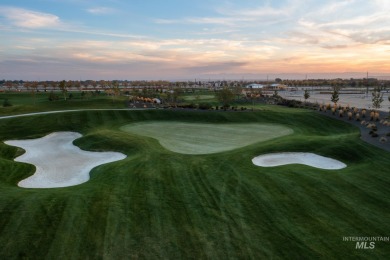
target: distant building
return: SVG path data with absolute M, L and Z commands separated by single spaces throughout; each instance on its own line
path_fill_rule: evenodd
M 260 89 L 264 88 L 264 85 L 260 84 L 253 83 L 248 85 L 247 84 L 246 88 L 255 89 Z
M 271 84 L 270 87 L 272 89 L 286 89 L 287 87 L 288 86 L 281 84 L 276 84 L 278 83 L 274 84 Z

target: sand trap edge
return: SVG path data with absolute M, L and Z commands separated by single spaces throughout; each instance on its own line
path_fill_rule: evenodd
M 335 170 L 342 169 L 347 167 L 347 165 L 337 160 L 331 158 L 318 155 L 313 153 L 293 152 L 284 152 L 280 153 L 273 153 L 261 155 L 253 158 L 252 163 L 257 166 L 266 167 L 275 167 L 284 165 L 295 164 L 301 164 L 321 169 L 330 170 Z
M 13 160 L 34 165 L 36 169 L 32 175 L 20 181 L 17 185 L 22 188 L 55 188 L 75 186 L 89 181 L 90 177 L 90 171 L 94 168 L 101 165 L 125 159 L 127 155 L 117 152 L 94 152 L 82 150 L 73 144 L 73 141 L 83 136 L 79 133 L 75 132 L 54 132 L 40 138 L 20 140 L 12 140 L 4 141 L 5 144 L 22 148 L 26 152 Z M 58 161 L 59 155 L 66 155 L 62 157 Z M 74 165 L 78 163 L 81 165 Z

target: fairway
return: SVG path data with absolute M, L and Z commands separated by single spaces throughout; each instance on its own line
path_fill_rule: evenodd
M 390 253 L 390 245 L 385 242 L 376 242 L 374 250 L 356 250 L 356 242 L 343 241 L 344 236 L 388 236 L 390 232 L 390 174 L 390 154 L 359 140 L 359 129 L 345 123 L 311 111 L 264 105 L 261 111 L 239 112 L 168 110 L 104 110 L 70 111 L 65 113 L 39 114 L 0 120 L 0 259 L 230 259 L 303 259 L 361 259 L 365 258 L 386 259 Z M 56 132 L 79 132 L 72 144 L 84 151 L 124 153 L 126 159 L 94 167 L 89 173 L 89 180 L 76 186 L 34 189 L 17 187 L 19 182 L 33 176 L 36 170 L 33 164 L 13 161 L 26 151 L 3 143 L 8 140 L 43 140 Z M 257 156 L 278 153 L 311 153 L 344 163 L 348 167 L 329 170 L 296 163 L 274 167 L 258 167 L 251 160 Z M 63 155 L 54 153 L 52 158 L 46 156 L 48 163 L 54 168 Z M 60 167 L 64 174 L 71 168 L 78 157 Z M 41 144 L 42 150 L 51 150 Z M 165 139 L 169 145 L 161 145 Z
M 207 154 L 227 151 L 242 147 L 259 142 L 263 142 L 268 140 L 287 135 L 292 134 L 293 130 L 285 126 L 274 124 L 205 124 L 174 122 L 147 122 L 141 123 L 131 124 L 121 127 L 121 130 L 135 134 L 154 138 L 158 140 L 163 147 L 174 152 L 185 154 Z
M 190 95 L 186 96 L 183 96 L 184 100 L 189 101 L 194 101 L 198 99 L 199 100 L 210 100 L 215 98 L 215 95 Z
M 0 260 L 294 260 L 390 260 L 390 0 L 259 1 L 217 0 L 210 1 L 40 0 L 1 0 L 0 11 Z

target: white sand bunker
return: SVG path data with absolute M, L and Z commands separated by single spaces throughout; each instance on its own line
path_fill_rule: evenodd
M 302 164 L 322 169 L 333 170 L 345 168 L 347 165 L 339 161 L 331 158 L 325 157 L 311 153 L 299 153 L 287 152 L 285 153 L 276 153 L 263 155 L 256 157 L 252 159 L 253 164 L 264 167 L 271 167 L 290 164 Z
M 26 153 L 16 158 L 15 161 L 29 163 L 35 165 L 36 169 L 35 174 L 19 182 L 18 186 L 26 188 L 50 188 L 74 186 L 89 181 L 89 172 L 95 167 L 99 165 L 124 159 L 126 155 L 116 152 L 95 152 L 85 151 L 72 144 L 74 140 L 82 136 L 81 134 L 73 132 L 56 132 L 41 138 L 29 140 L 18 140 L 6 141 L 5 143 L 9 145 L 20 147 L 26 150 Z

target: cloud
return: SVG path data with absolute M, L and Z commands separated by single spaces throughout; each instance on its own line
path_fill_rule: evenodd
M 390 2 L 385 0 L 375 0 L 367 2 L 363 6 L 360 1 L 354 0 L 345 0 L 343 1 L 331 1 L 321 5 L 320 8 L 315 9 L 311 8 L 308 12 L 304 14 L 299 18 L 294 30 L 296 32 L 306 33 L 318 38 L 320 44 L 323 48 L 330 49 L 347 46 L 354 46 L 362 44 L 386 45 L 390 44 L 390 22 L 388 14 L 390 10 Z
M 51 28 L 60 26 L 61 24 L 60 18 L 58 16 L 46 13 L 38 12 L 20 8 L 10 7 L 2 7 L 0 10 L 0 15 L 4 17 L 13 25 L 19 27 L 32 29 L 43 28 Z
M 90 8 L 86 10 L 89 13 L 96 15 L 104 15 L 113 14 L 117 12 L 115 9 L 107 7 L 93 7 L 95 8 Z
M 194 24 L 217 25 L 231 27 L 250 27 L 262 25 L 263 26 L 287 21 L 290 14 L 294 8 L 292 5 L 288 4 L 286 7 L 280 8 L 276 8 L 269 6 L 259 6 L 255 8 L 250 9 L 236 8 L 219 8 L 214 10 L 216 14 L 213 16 L 202 16 L 188 17 L 180 19 L 154 19 L 155 23 L 160 24 Z
M 24 50 L 35 50 L 35 48 L 30 46 L 27 46 L 19 45 L 14 47 L 17 49 Z
M 388 45 L 390 45 L 390 30 L 376 30 L 372 31 L 363 31 L 351 33 L 349 36 L 352 39 L 357 42 L 367 44 Z
M 345 49 L 351 47 L 347 45 L 323 45 L 322 48 L 333 50 L 331 49 Z
M 167 19 L 156 19 L 153 30 L 144 30 L 149 36 L 128 34 L 125 27 L 116 27 L 115 32 L 105 31 L 99 27 L 92 27 L 94 19 L 88 26 L 83 24 L 83 20 L 74 21 L 63 21 L 56 15 L 16 8 L 0 9 L 1 23 L 0 30 L 7 34 L 6 29 L 12 31 L 0 45 L 3 51 L 0 56 L 0 63 L 5 62 L 28 66 L 28 61 L 33 61 L 45 67 L 49 72 L 57 68 L 59 74 L 67 68 L 75 68 L 73 74 L 82 75 L 91 71 L 89 75 L 124 75 L 125 79 L 129 70 L 139 78 L 147 78 L 174 75 L 185 75 L 215 73 L 242 73 L 316 71 L 372 70 L 383 71 L 390 66 L 390 22 L 388 15 L 390 0 L 374 0 L 362 4 L 363 0 L 331 0 L 318 3 L 318 1 L 288 0 L 278 2 L 267 0 L 252 8 L 230 5 L 209 10 L 208 15 L 199 12 L 190 16 L 172 15 Z M 113 9 L 97 7 L 88 10 L 91 14 L 98 15 L 109 14 Z M 53 34 L 38 32 L 35 36 L 33 31 L 25 28 L 48 28 L 57 31 Z M 150 23 L 139 20 L 147 29 Z M 28 69 L 38 70 L 32 66 Z M 16 17 L 27 17 L 22 20 Z M 380 4 L 387 5 L 380 8 Z
M 165 19 L 154 19 L 154 22 L 157 24 L 170 24 L 179 23 L 179 20 Z
M 356 0 L 348 0 L 340 1 L 341 0 L 334 2 L 326 3 L 317 11 L 315 13 L 322 16 L 333 15 L 341 10 L 343 10 L 343 12 L 349 8 L 354 8 L 352 5 L 356 3 Z
M 10 31 L 15 30 L 15 26 L 24 29 L 49 29 L 56 30 L 60 32 L 84 34 L 119 38 L 146 38 L 142 35 L 136 35 L 124 33 L 115 33 L 98 30 L 100 29 L 86 27 L 81 24 L 74 24 L 62 21 L 58 16 L 52 14 L 34 11 L 26 9 L 11 7 L 4 7 L 0 6 L 0 18 L 1 16 L 5 17 L 8 24 L 0 24 L 0 30 L 6 31 Z M 102 14 L 116 11 L 114 9 L 106 8 L 96 8 L 90 10 L 96 14 Z
M 225 62 L 224 62 L 201 63 L 196 65 L 189 65 L 191 66 L 181 68 L 181 70 L 183 70 L 191 73 L 200 74 L 218 74 L 223 73 L 234 72 L 238 71 L 244 66 L 248 65 L 248 63 L 247 62 L 227 61 Z

